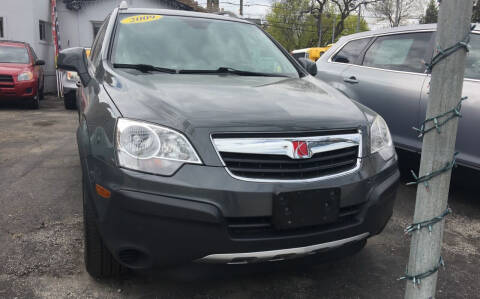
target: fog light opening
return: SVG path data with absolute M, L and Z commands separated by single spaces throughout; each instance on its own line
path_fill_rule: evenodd
M 148 263 L 149 258 L 147 254 L 137 249 L 131 248 L 127 248 L 120 250 L 118 253 L 118 257 L 119 261 L 129 267 L 134 268 L 140 268 L 145 267 Z

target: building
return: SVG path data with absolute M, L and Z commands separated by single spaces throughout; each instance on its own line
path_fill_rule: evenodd
M 0 40 L 15 40 L 27 42 L 33 47 L 39 58 L 46 61 L 45 70 L 45 92 L 56 92 L 56 81 L 54 45 L 52 31 L 50 0 L 0 0 Z M 123 1 L 119 0 L 57 0 L 57 8 L 60 42 L 60 49 L 72 47 L 90 47 L 101 24 L 108 14 Z M 126 0 L 130 7 L 160 8 L 190 10 L 198 9 L 196 3 L 186 0 Z

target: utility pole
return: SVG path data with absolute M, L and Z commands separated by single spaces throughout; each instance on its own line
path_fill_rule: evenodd
M 322 16 L 320 11 L 317 21 L 318 38 L 318 41 L 317 46 L 320 47 L 321 47 L 322 43 Z
M 334 43 L 335 39 L 335 31 L 337 19 L 337 15 L 335 14 L 333 23 L 332 28 L 332 44 Z
M 239 7 L 240 16 L 243 16 L 243 0 L 240 0 L 240 9 Z
M 361 9 L 362 3 L 361 3 L 358 8 L 358 16 L 357 21 L 356 32 L 358 33 L 360 31 L 361 15 Z
M 428 180 L 428 186 L 423 183 L 418 183 L 414 217 L 413 221 L 416 224 L 433 219 L 446 211 L 447 206 L 451 172 L 446 166 L 453 159 L 458 123 L 458 117 L 453 117 L 437 130 L 434 129 L 424 134 L 419 178 L 443 169 L 444 171 Z M 407 273 L 411 277 L 434 271 L 432 275 L 422 278 L 419 285 L 411 280 L 407 280 L 405 299 L 418 299 L 435 298 L 437 275 L 436 268 L 441 264 L 440 259 L 444 226 L 444 219 L 431 226 L 413 231 Z M 461 48 L 449 56 L 439 61 L 433 68 L 431 77 L 429 99 L 427 110 L 427 119 L 438 116 L 456 107 L 462 95 L 466 51 Z M 437 29 L 436 46 L 444 50 L 455 45 L 469 34 L 473 0 L 458 0 L 456 1 L 441 1 Z

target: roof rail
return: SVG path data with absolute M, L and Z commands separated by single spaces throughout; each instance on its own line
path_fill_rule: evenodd
M 119 9 L 124 10 L 128 9 L 128 5 L 127 0 L 126 2 L 125 0 L 121 2 L 119 6 Z

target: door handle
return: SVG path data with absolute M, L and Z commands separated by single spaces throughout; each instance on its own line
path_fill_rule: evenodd
M 359 82 L 355 76 L 349 76 L 351 77 L 346 77 L 344 78 L 344 82 L 350 83 L 353 84 L 359 83 Z

